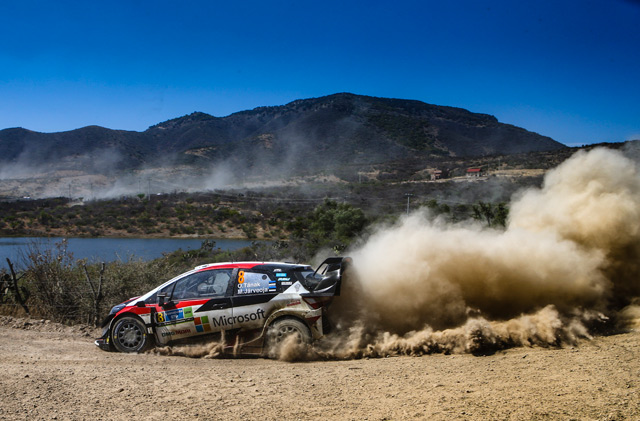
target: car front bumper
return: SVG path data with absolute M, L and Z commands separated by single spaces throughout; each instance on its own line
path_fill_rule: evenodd
M 104 351 L 111 351 L 111 348 L 109 342 L 109 338 L 99 338 L 94 341 L 94 344 Z

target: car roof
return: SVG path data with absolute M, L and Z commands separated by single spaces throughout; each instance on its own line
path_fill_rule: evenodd
M 273 267 L 293 269 L 296 268 L 306 268 L 310 266 L 306 265 L 292 263 L 284 262 L 275 262 L 253 261 L 255 262 L 247 261 L 242 262 L 228 262 L 207 264 L 198 266 L 193 269 L 199 271 L 203 271 L 215 269 L 233 269 L 237 268 L 244 269 L 249 269 L 253 268 L 257 266 L 268 267 Z

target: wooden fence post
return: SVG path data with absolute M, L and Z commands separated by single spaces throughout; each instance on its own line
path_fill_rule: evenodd
M 103 277 L 105 269 L 105 264 L 106 263 L 102 262 L 100 272 L 100 274 L 97 286 L 94 285 L 90 277 L 85 263 L 83 266 L 87 282 L 91 288 L 93 301 L 93 321 L 92 321 L 95 326 L 98 326 L 99 320 L 99 309 L 102 301 L 104 297 L 102 291 Z
M 9 258 L 6 258 L 7 263 L 8 263 L 11 275 L 12 286 L 14 291 L 15 298 L 22 307 L 27 315 L 30 315 L 28 307 L 26 305 L 26 301 L 27 297 L 23 298 L 18 285 L 18 280 L 23 277 L 21 275 L 20 278 L 17 277 L 12 263 Z

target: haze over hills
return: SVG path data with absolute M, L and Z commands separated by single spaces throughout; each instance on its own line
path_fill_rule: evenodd
M 187 168 L 199 177 L 218 178 L 223 174 L 225 179 L 256 176 L 263 178 L 325 173 L 346 166 L 379 164 L 416 158 L 426 161 L 451 157 L 463 158 L 560 150 L 566 147 L 552 139 L 515 126 L 498 122 L 494 116 L 475 113 L 459 108 L 433 105 L 418 101 L 372 97 L 342 93 L 318 98 L 297 100 L 283 106 L 263 107 L 219 117 L 197 112 L 152 126 L 143 132 L 115 130 L 94 126 L 59 133 L 40 133 L 21 128 L 0 130 L 0 178 L 25 177 L 59 171 L 72 171 L 76 174 L 110 176 L 155 168 L 170 171 Z
M 226 117 L 216 117 L 198 112 L 158 124 L 143 132 L 122 131 L 93 126 L 57 133 L 39 133 L 20 128 L 0 130 L 0 155 L 6 163 L 27 157 L 36 164 L 108 149 L 116 151 L 123 157 L 122 167 L 127 167 L 172 157 L 184 162 L 192 162 L 226 159 L 240 152 L 251 155 L 252 159 L 259 160 L 265 156 L 281 158 L 283 154 L 315 153 L 329 151 L 347 153 L 351 156 L 333 157 L 350 162 L 355 159 L 371 162 L 392 158 L 396 159 L 416 155 L 475 156 L 561 149 L 563 145 L 551 139 L 511 125 L 500 123 L 492 116 L 470 112 L 464 109 L 432 105 L 417 101 L 368 97 L 343 93 L 319 98 L 298 100 L 282 106 L 257 108 L 232 114 Z

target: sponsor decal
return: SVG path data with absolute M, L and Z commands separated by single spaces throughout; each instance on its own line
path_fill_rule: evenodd
M 193 314 L 192 307 L 184 307 L 186 308 L 176 309 L 156 313 L 156 320 L 158 324 L 172 324 L 189 321 L 193 319 Z
M 292 282 L 290 281 L 286 282 L 281 282 L 281 285 L 285 286 L 289 286 L 292 285 Z
M 235 323 L 243 323 L 260 320 L 265 318 L 265 311 L 262 309 L 257 309 L 254 313 L 242 314 L 236 316 L 232 316 L 228 317 L 223 315 L 217 318 L 212 318 L 211 323 L 214 327 L 226 327 L 231 326 Z
M 269 284 L 268 288 L 270 292 L 275 291 L 276 291 L 276 282 L 274 281 L 270 281 Z
M 179 329 L 179 330 L 164 332 L 162 332 L 162 337 L 174 336 L 179 335 L 187 334 L 191 333 L 191 330 L 189 329 Z
M 294 306 L 302 304 L 300 300 L 295 300 L 297 301 L 293 301 L 287 304 L 287 306 Z
M 281 277 L 285 277 L 288 275 L 285 273 L 276 273 L 276 277 L 280 278 Z
M 208 316 L 201 316 L 203 317 L 198 317 L 194 318 L 195 327 L 197 332 L 209 332 L 211 331 L 211 327 L 209 323 Z

